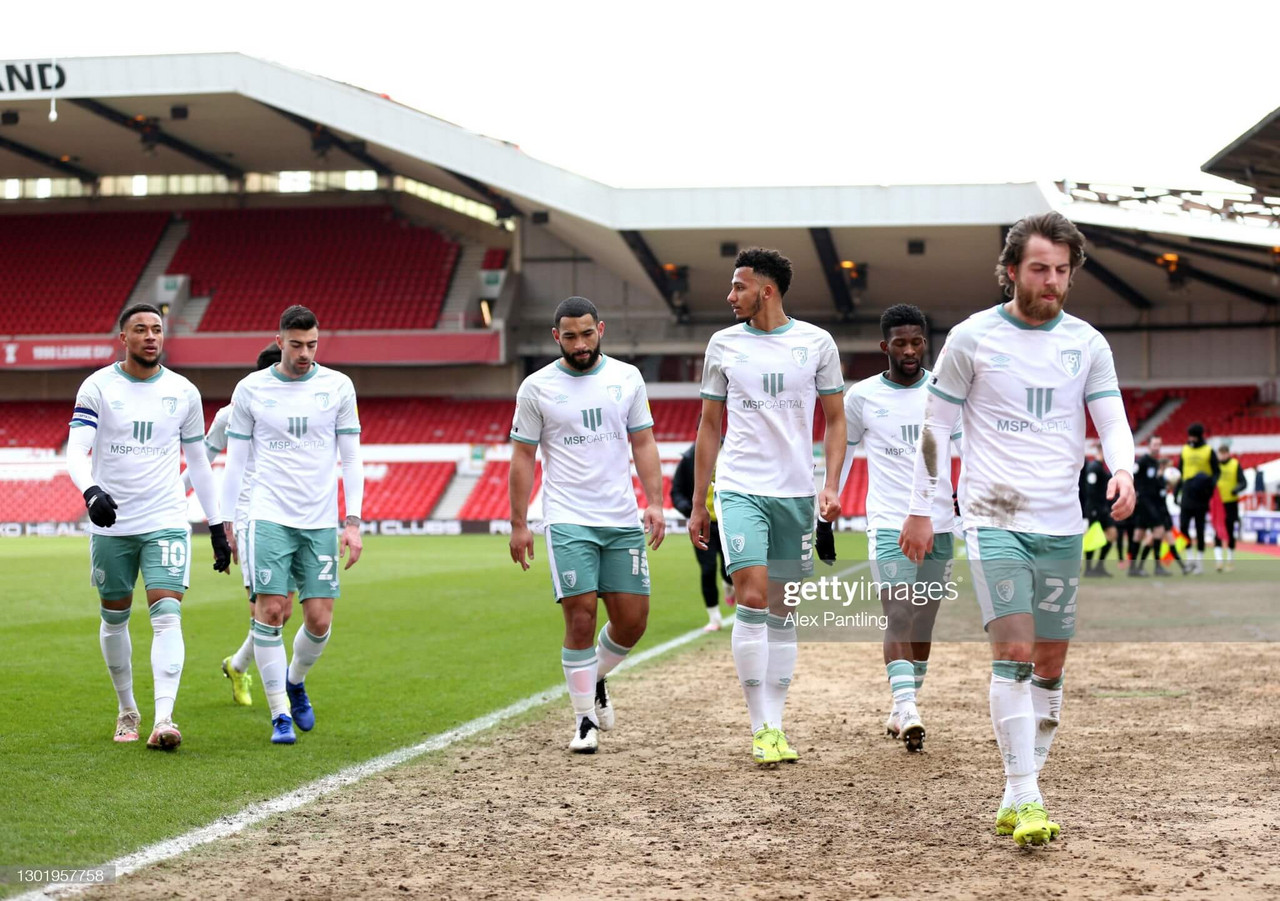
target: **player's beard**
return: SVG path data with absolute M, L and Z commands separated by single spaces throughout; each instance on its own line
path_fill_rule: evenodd
M 584 363 L 580 363 L 571 353 L 562 346 L 562 355 L 567 364 L 577 371 L 586 372 L 592 369 L 597 363 L 601 353 L 601 347 L 599 341 L 594 349 L 591 350 L 586 358 Z
M 1060 313 L 1065 302 L 1069 289 L 1062 290 L 1054 300 L 1046 300 L 1041 296 L 1041 292 L 1027 288 L 1019 283 L 1015 283 L 1015 306 L 1025 319 L 1040 322 L 1046 322 L 1052 319 Z
M 157 350 L 154 356 L 149 358 L 133 351 L 129 351 L 128 355 L 131 361 L 136 365 L 144 369 L 150 369 L 159 366 L 160 350 Z
M 738 322 L 748 322 L 761 311 L 762 303 L 762 288 L 758 288 L 755 298 L 754 306 L 749 309 L 741 306 L 737 312 L 736 317 Z

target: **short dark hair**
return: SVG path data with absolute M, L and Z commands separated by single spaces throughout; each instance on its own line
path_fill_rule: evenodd
M 314 314 L 306 307 L 299 305 L 292 305 L 282 313 L 279 326 L 280 332 L 291 330 L 301 330 L 306 331 L 318 327 L 318 322 Z
M 281 350 L 278 345 L 272 343 L 262 350 L 258 356 L 255 365 L 255 370 L 261 370 L 281 362 L 282 354 Z
M 884 340 L 889 341 L 891 330 L 896 327 L 916 325 L 920 327 L 922 333 L 927 332 L 927 321 L 925 315 L 918 307 L 908 304 L 896 304 L 884 310 L 880 319 L 880 325 Z
M 563 318 L 576 318 L 590 314 L 595 322 L 599 322 L 600 318 L 596 307 L 589 299 L 579 296 L 572 296 L 562 301 L 556 308 L 554 316 L 554 327 L 558 329 Z
M 735 268 L 751 268 L 756 275 L 767 277 L 774 281 L 778 288 L 781 296 L 785 296 L 791 282 L 793 271 L 791 261 L 777 251 L 756 247 L 739 251 L 735 261 Z
M 1008 234 L 996 268 L 996 276 L 999 284 L 1006 296 L 1013 297 L 1014 285 L 1008 274 L 1008 267 L 1020 265 L 1027 243 L 1032 236 L 1038 235 L 1055 244 L 1066 244 L 1070 252 L 1071 279 L 1085 261 L 1085 238 L 1079 230 L 1066 216 L 1055 210 L 1041 215 L 1025 217 L 1013 225 Z
M 163 315 L 160 309 L 151 304 L 143 303 L 139 303 L 131 306 L 124 310 L 119 319 L 119 327 L 122 332 L 125 328 L 126 324 L 131 317 L 139 313 L 152 313 L 161 318 L 163 323 Z
M 1205 432 L 1205 426 L 1197 421 L 1188 426 L 1187 431 L 1188 436 L 1200 439 L 1203 439 Z

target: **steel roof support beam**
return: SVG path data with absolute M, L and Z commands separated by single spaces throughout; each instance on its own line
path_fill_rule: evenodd
M 659 262 L 640 232 L 633 230 L 623 230 L 618 233 L 626 243 L 670 310 L 679 320 L 682 316 L 682 312 L 676 305 L 673 287 Z
M 88 170 L 56 157 L 51 156 L 39 150 L 4 137 L 0 137 L 0 147 L 13 153 L 62 173 L 76 178 L 83 183 L 96 183 L 100 176 Z
M 244 171 L 221 157 L 190 144 L 163 131 L 158 123 L 132 118 L 96 100 L 79 98 L 72 98 L 67 101 L 123 128 L 133 131 L 141 136 L 150 136 L 155 142 L 222 174 L 230 180 L 243 180 Z
M 848 280 L 840 265 L 841 261 L 829 228 L 810 228 L 809 231 L 833 302 L 837 311 L 842 319 L 851 318 L 854 312 L 854 303 Z
M 268 104 L 263 105 L 307 131 L 315 138 L 323 136 L 335 147 L 342 151 L 368 168 L 383 176 L 393 176 L 397 174 L 387 165 L 369 153 L 363 141 L 349 141 L 342 138 L 327 127 L 304 117 Z
M 1126 301 L 1135 308 L 1142 310 L 1150 309 L 1153 305 L 1151 301 L 1121 278 L 1103 265 L 1095 257 L 1087 257 L 1083 268 L 1114 293 Z
M 1280 304 L 1280 295 L 1267 294 L 1218 275 L 1196 268 L 1188 259 L 1182 258 L 1179 261 L 1179 270 L 1187 279 L 1195 279 L 1225 292 L 1254 302 L 1273 307 Z M 1155 266 L 1159 266 L 1156 255 L 1137 246 L 1116 239 L 1104 233 L 1089 228 L 1082 230 L 1088 240 L 1098 247 L 1114 251 Z

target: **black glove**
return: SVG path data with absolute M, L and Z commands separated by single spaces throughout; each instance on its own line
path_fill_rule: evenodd
M 957 491 L 953 491 L 952 500 L 953 498 L 953 506 L 954 512 L 957 517 L 961 516 L 960 509 L 958 503 L 958 496 Z
M 223 523 L 210 524 L 210 535 L 214 558 L 214 563 L 213 567 L 216 571 L 225 573 L 230 571 L 231 552 Z
M 95 484 L 83 492 L 90 519 L 94 525 L 104 528 L 110 527 L 115 523 L 117 504 L 105 490 Z
M 815 531 L 814 545 L 820 560 L 830 566 L 837 560 L 834 540 L 833 528 L 831 523 L 818 519 Z

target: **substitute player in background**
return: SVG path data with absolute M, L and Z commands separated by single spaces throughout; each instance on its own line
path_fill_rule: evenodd
M 1179 528 L 1189 543 L 1186 554 L 1193 575 L 1203 574 L 1204 555 L 1206 544 L 1206 526 L 1210 504 L 1220 478 L 1220 462 L 1204 438 L 1205 429 L 1201 423 L 1192 423 L 1187 430 L 1187 442 L 1180 450 L 1178 465 L 1181 480 L 1177 492 L 1176 499 L 1179 505 Z M 1193 541 L 1191 525 L 1195 525 Z
M 754 248 L 738 253 L 727 299 L 738 323 L 713 334 L 705 353 L 701 394 L 703 402 L 696 447 L 694 497 L 705 497 L 714 471 L 716 480 L 715 504 L 727 569 L 734 582 L 737 607 L 731 642 L 735 664 L 747 705 L 753 737 L 752 757 L 760 765 L 795 761 L 798 756 L 783 732 L 783 712 L 797 657 L 796 627 L 782 602 L 784 583 L 811 574 L 815 512 L 813 433 L 814 407 L 820 401 L 826 421 L 824 486 L 818 496 L 820 516 L 831 522 L 839 513 L 838 482 L 845 449 L 842 371 L 835 341 L 827 331 L 785 315 L 783 299 L 792 279 L 792 263 L 777 251 Z M 695 547 L 707 549 L 710 529 L 708 511 L 695 503 L 687 528 Z M 727 410 L 728 430 L 721 449 L 721 424 Z
M 295 727 L 310 732 L 316 717 L 303 682 L 330 639 L 334 601 L 339 595 L 339 560 L 349 553 L 346 570 L 358 561 L 362 548 L 360 530 L 363 478 L 356 394 L 349 376 L 315 363 L 319 337 L 318 322 L 310 310 L 296 305 L 284 310 L 276 342 L 283 355 L 280 363 L 242 378 L 233 394 L 222 502 L 226 510 L 237 507 L 250 452 L 257 472 L 249 502 L 246 547 L 238 549 L 252 574 L 251 587 L 256 597 L 254 616 L 254 655 L 270 710 L 273 744 L 293 744 L 296 740 Z M 292 660 L 287 665 L 281 630 L 292 609 L 289 593 L 291 575 L 303 607 L 304 623 L 295 635 Z M 340 461 L 347 514 L 339 535 L 335 464 Z
M 1062 311 L 1074 274 L 1084 262 L 1084 237 L 1066 217 L 1054 212 L 1022 219 L 1010 229 L 995 272 L 1010 302 L 976 313 L 952 330 L 931 378 L 911 497 L 911 513 L 902 527 L 902 550 L 918 563 L 932 546 L 934 497 L 949 458 L 949 442 L 958 421 L 963 421 L 965 460 L 958 488 L 973 579 L 993 655 L 989 708 L 1007 780 L 995 823 L 997 834 L 1012 834 L 1018 845 L 1046 843 L 1058 829 L 1048 819 L 1037 781 L 1060 721 L 1064 662 L 1076 622 L 1083 525 L 1075 487 L 1084 449 L 1086 404 L 1100 436 L 1105 460 L 1112 475 L 1106 492 L 1115 518 L 1124 519 L 1134 511 L 1134 445 L 1117 382 L 1111 349 L 1103 336 L 1089 324 Z
M 925 315 L 915 306 L 900 303 L 885 309 L 880 321 L 888 370 L 852 385 L 844 397 L 848 450 L 841 473 L 841 495 L 851 469 L 854 447 L 863 446 L 867 453 L 868 481 L 866 500 L 868 551 L 874 581 L 894 586 L 880 589 L 881 602 L 889 623 L 883 638 L 884 661 L 892 697 L 892 708 L 885 725 L 888 734 L 902 739 L 908 751 L 921 751 L 926 731 L 917 708 L 917 695 L 927 671 L 933 627 L 951 570 L 954 522 L 949 459 L 940 475 L 932 513 L 933 544 L 920 567 L 905 557 L 898 545 L 901 525 L 908 512 L 916 451 L 927 393 L 924 389 L 931 373 L 922 366 L 927 347 Z M 958 429 L 949 437 L 958 449 L 961 434 Z
M 180 470 L 180 449 L 203 439 L 203 409 L 199 392 L 190 381 L 160 364 L 164 335 L 161 313 L 153 305 L 139 304 L 126 309 L 118 321 L 126 358 L 89 376 L 77 392 L 67 447 L 67 468 L 71 479 L 84 496 L 89 515 L 91 577 L 101 599 L 100 646 L 119 701 L 114 741 L 129 742 L 138 740 L 140 717 L 132 689 L 131 641 L 128 626 L 135 583 L 142 572 L 153 633 L 151 657 L 155 694 L 154 725 L 146 746 L 170 751 L 181 744 L 181 734 L 172 717 L 185 657 L 180 604 L 190 580 L 190 528 Z M 221 520 L 213 474 L 204 453 L 188 453 L 187 461 L 193 484 L 209 522 L 215 571 L 228 572 L 231 554 Z
M 1225 570 L 1229 572 L 1234 569 L 1234 553 L 1239 522 L 1239 495 L 1247 486 L 1239 460 L 1232 454 L 1230 439 L 1224 438 L 1219 442 L 1218 457 L 1220 471 L 1217 486 L 1217 502 L 1221 504 L 1221 517 L 1214 517 L 1215 530 L 1214 551 L 1217 572 L 1224 572 L 1223 551 L 1224 538 L 1227 546 Z M 1216 503 L 1210 506 L 1215 510 L 1219 509 Z
M 657 550 L 665 534 L 661 469 L 645 385 L 637 368 L 601 353 L 605 325 L 592 301 L 572 296 L 557 306 L 551 337 L 560 345 L 561 357 L 526 378 L 519 388 L 512 428 L 513 453 L 509 479 L 511 518 L 510 557 L 527 571 L 535 553 L 527 516 L 538 447 L 544 455 L 543 502 L 548 560 L 556 598 L 566 623 L 561 661 L 576 721 L 569 749 L 576 753 L 595 753 L 600 730 L 613 729 L 615 718 L 605 679 L 644 635 L 649 607 L 650 580 L 645 543 Z M 632 483 L 629 447 L 649 505 L 641 517 Z M 596 637 L 597 597 L 603 599 L 609 620 Z
M 243 582 L 250 605 L 250 627 L 238 652 L 222 660 L 222 672 L 231 683 L 234 702 L 242 706 L 252 706 L 251 690 L 253 677 L 248 668 L 253 656 L 253 628 L 255 596 L 251 587 L 251 567 L 236 555 L 241 569 Z M 240 493 L 233 516 L 227 520 L 234 535 L 237 546 L 242 549 L 247 546 L 248 512 L 249 497 L 256 477 L 252 444 L 250 446 Z M 226 431 L 234 405 L 228 404 L 217 411 L 205 437 L 205 450 L 211 464 L 227 447 Z M 280 363 L 281 349 L 273 343 L 259 354 L 254 369 L 258 371 Z M 183 471 L 184 490 L 191 490 L 189 471 Z M 290 602 L 294 593 L 293 580 L 290 576 Z

